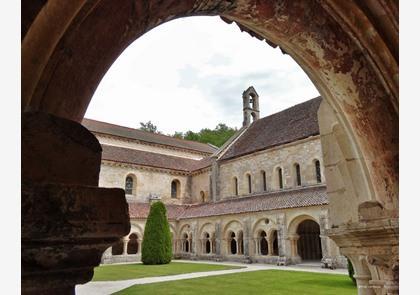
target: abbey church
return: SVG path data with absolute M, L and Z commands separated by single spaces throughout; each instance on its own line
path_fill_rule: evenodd
M 82 124 L 97 137 L 103 149 L 99 183 L 99 187 L 116 187 L 124 189 L 129 206 L 131 229 L 129 234 L 104 252 L 101 263 L 140 261 L 142 238 L 151 202 L 159 200 L 165 203 L 171 229 L 174 258 L 203 259 L 219 261 L 233 261 L 249 263 L 266 263 L 284 265 L 306 262 L 315 263 L 321 267 L 346 267 L 346 259 L 340 253 L 336 244 L 324 234 L 329 227 L 328 199 L 325 181 L 323 159 L 317 115 L 322 99 L 318 97 L 266 117 L 260 119 L 259 108 L 259 97 L 253 86 L 243 92 L 243 125 L 221 148 L 210 145 L 147 132 L 84 118 Z

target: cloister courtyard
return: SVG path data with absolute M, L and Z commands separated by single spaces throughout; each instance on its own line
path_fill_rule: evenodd
M 333 294 L 347 295 L 357 294 L 357 288 L 348 276 L 346 270 L 340 269 L 332 270 L 315 267 L 309 263 L 292 266 L 278 266 L 263 264 L 245 264 L 230 262 L 219 262 L 175 260 L 169 264 L 163 265 L 145 265 L 138 263 L 103 265 L 95 268 L 93 280 L 86 284 L 76 286 L 76 295 L 113 294 L 221 294 L 297 294 L 315 295 L 320 294 L 324 295 Z

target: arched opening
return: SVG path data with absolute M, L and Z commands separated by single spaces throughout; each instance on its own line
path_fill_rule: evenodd
M 180 181 L 177 179 L 176 179 L 171 182 L 171 198 L 179 198 L 180 194 Z
M 127 246 L 127 254 L 138 254 L 139 245 L 138 240 L 138 236 L 134 233 L 132 233 L 129 237 L 128 243 Z
M 230 244 L 230 254 L 234 254 L 233 255 L 237 254 L 237 242 L 235 237 L 235 233 L 233 232 L 231 232 L 230 237 L 230 241 L 229 246 Z
M 206 202 L 206 199 L 204 191 L 200 191 L 200 199 L 202 203 Z
M 206 243 L 205 245 L 206 249 L 206 253 L 209 254 L 211 253 L 211 243 L 209 239 L 205 241 L 207 242 Z
M 238 196 L 238 181 L 237 177 L 234 177 L 233 180 L 233 192 L 235 196 Z
M 321 183 L 322 182 L 321 171 L 320 161 L 319 160 L 315 160 L 314 163 L 315 169 L 315 173 L 316 181 L 317 183 Z
M 91 96 L 103 74 L 128 44 L 144 32 L 167 20 L 193 14 L 223 15 L 228 21 L 235 20 L 247 30 L 262 32 L 264 37 L 275 45 L 279 44 L 298 61 L 339 115 L 345 134 L 360 155 L 361 163 L 372 191 L 372 198 L 379 201 L 387 211 L 398 208 L 398 146 L 398 63 L 396 59 L 398 44 L 392 41 L 397 26 L 378 26 L 377 18 L 383 15 L 398 24 L 398 9 L 388 9 L 390 4 L 385 4 L 385 13 L 377 13 L 383 7 L 375 8 L 369 5 L 362 9 L 357 1 L 348 1 L 348 5 L 329 5 L 314 1 L 287 1 L 275 11 L 270 0 L 266 9 L 260 9 L 262 4 L 237 7 L 233 5 L 200 5 L 201 2 L 166 6 L 167 2 L 163 1 L 162 7 L 170 7 L 156 12 L 139 12 L 136 16 L 136 26 L 131 26 L 133 19 L 127 17 L 132 11 L 132 5 L 121 5 L 121 13 L 113 14 L 117 7 L 110 1 L 89 9 L 82 3 L 67 10 L 72 19 L 57 17 L 64 15 L 67 7 L 46 5 L 42 15 L 25 20 L 26 27 L 23 31 L 22 65 L 25 70 L 22 79 L 22 109 L 45 112 L 80 122 Z M 60 34 L 52 34 L 41 25 L 55 20 L 49 16 L 55 16 Z M 361 200 L 354 194 L 348 210 L 355 216 Z M 309 12 L 315 17 L 306 22 L 296 10 Z M 44 44 L 37 45 L 36 38 L 41 42 L 48 41 L 45 52 L 31 49 L 43 48 Z M 351 17 L 356 12 L 364 21 L 362 26 L 355 25 L 360 19 Z M 339 222 L 340 230 L 346 232 L 346 219 Z M 101 21 L 100 15 L 111 15 L 109 23 Z M 114 238 L 128 233 L 122 228 Z M 366 31 L 375 32 L 366 39 Z M 319 50 L 318 54 L 312 54 L 314 47 Z M 306 36 L 299 39 L 293 36 Z M 97 34 L 104 31 L 109 33 Z
M 265 256 L 268 255 L 268 245 L 267 236 L 265 231 L 261 231 L 259 236 L 260 254 L 261 255 Z
M 266 177 L 266 173 L 263 169 L 261 172 L 262 189 L 263 192 L 267 191 L 267 184 Z
M 124 242 L 121 240 L 119 240 L 119 241 L 112 245 L 112 255 L 122 255 L 124 250 L 123 251 L 124 247 Z
M 274 230 L 271 235 L 272 251 L 272 255 L 277 256 L 279 255 L 278 242 L 278 234 L 277 230 Z
M 278 168 L 277 171 L 278 181 L 278 185 L 279 189 L 283 189 L 283 172 L 282 168 Z
M 302 184 L 301 180 L 301 176 L 300 165 L 296 163 L 295 165 L 294 163 L 295 177 L 295 185 L 297 186 L 301 186 Z
M 318 223 L 312 220 L 305 220 L 299 224 L 297 231 L 299 238 L 297 244 L 297 249 L 299 255 L 303 261 L 314 260 L 319 261 L 322 257 L 322 252 L 320 234 L 320 227 Z
M 252 192 L 252 187 L 251 176 L 250 174 L 246 174 L 247 181 L 248 187 L 248 193 L 251 194 Z
M 203 237 L 203 244 L 202 242 L 203 248 L 203 253 L 208 254 L 210 254 L 212 249 L 211 248 L 211 243 L 210 234 L 206 232 L 204 232 Z
M 133 175 L 130 175 L 126 177 L 125 182 L 125 193 L 128 195 L 134 195 L 135 193 L 134 187 L 135 185 L 135 180 Z
M 189 238 L 187 233 L 184 233 L 182 237 L 182 251 L 186 253 L 190 252 L 190 245 Z

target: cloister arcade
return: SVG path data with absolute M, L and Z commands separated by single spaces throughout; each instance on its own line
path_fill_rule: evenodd
M 254 222 L 248 234 L 244 221 L 233 217 L 224 216 L 225 225 L 221 231 L 216 232 L 216 223 L 198 220 L 203 225 L 197 230 L 196 224 L 185 222 L 178 230 L 179 222 L 170 221 L 174 258 L 220 260 L 248 262 L 256 262 L 276 264 L 290 264 L 306 261 L 318 262 L 320 266 L 323 265 L 323 258 L 335 255 L 331 253 L 322 253 L 330 250 L 325 246 L 321 248 L 321 234 L 319 222 L 315 217 L 305 214 L 297 215 L 282 231 L 286 235 L 280 235 L 279 228 L 282 224 L 273 220 L 274 213 L 268 216 L 260 218 Z M 142 234 L 145 221 L 138 221 L 137 225 L 132 223 L 130 233 L 105 251 L 102 258 L 102 263 L 108 263 L 128 261 L 140 261 L 141 253 Z M 336 257 L 337 261 L 333 265 L 324 264 L 328 267 L 345 266 L 344 257 Z M 322 243 L 327 243 L 325 239 Z

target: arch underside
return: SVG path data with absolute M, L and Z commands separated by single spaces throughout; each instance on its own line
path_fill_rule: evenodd
M 325 0 L 315 1 L 300 0 L 268 1 L 183 1 L 169 0 L 144 2 L 127 0 L 39 1 L 22 1 L 22 105 L 23 117 L 30 112 L 41 112 L 78 122 L 82 120 L 94 92 L 105 73 L 120 54 L 135 40 L 158 25 L 176 18 L 197 15 L 220 16 L 228 23 L 236 22 L 240 29 L 290 55 L 305 71 L 329 106 L 339 128 L 332 131 L 332 144 L 323 144 L 324 156 L 332 155 L 334 151 L 331 146 L 339 146 L 342 157 L 337 165 L 326 166 L 327 188 L 342 180 L 344 174 L 356 181 L 346 183 L 348 213 L 345 220 L 333 217 L 330 222 L 335 227 L 326 232 L 351 259 L 356 260 L 359 254 L 363 254 L 367 263 L 379 273 L 378 279 L 394 277 L 389 273 L 398 267 L 398 220 L 398 5 L 396 1 L 358 1 Z M 391 251 L 393 255 L 383 255 L 369 246 L 356 248 L 350 243 L 352 239 L 378 241 L 384 254 Z M 36 167 L 26 168 L 23 161 L 22 180 L 31 179 Z M 370 224 L 385 223 L 382 228 L 383 234 L 370 235 Z M 331 212 L 338 212 L 342 203 L 340 198 L 332 198 L 329 206 Z M 61 163 L 55 159 L 45 159 L 53 168 L 60 169 Z M 23 241 L 30 240 L 32 228 L 23 231 Z M 30 211 L 22 211 L 23 223 L 32 218 Z M 77 277 L 78 282 L 89 280 L 88 274 Z M 321 141 L 329 140 L 327 134 L 323 135 L 321 129 Z M 391 262 L 382 265 L 374 264 L 382 260 Z M 98 243 L 103 251 L 106 247 L 103 241 Z M 27 288 L 42 288 L 42 284 L 31 286 Z M 22 154 L 30 153 L 23 145 Z M 100 205 L 102 195 L 98 193 L 97 198 Z M 64 179 L 59 183 L 74 183 Z M 355 183 L 364 189 L 354 187 Z M 359 264 L 355 263 L 357 274 Z M 74 235 L 82 235 L 75 230 Z M 360 272 L 367 268 L 359 267 Z M 333 172 L 328 174 L 329 166 Z

